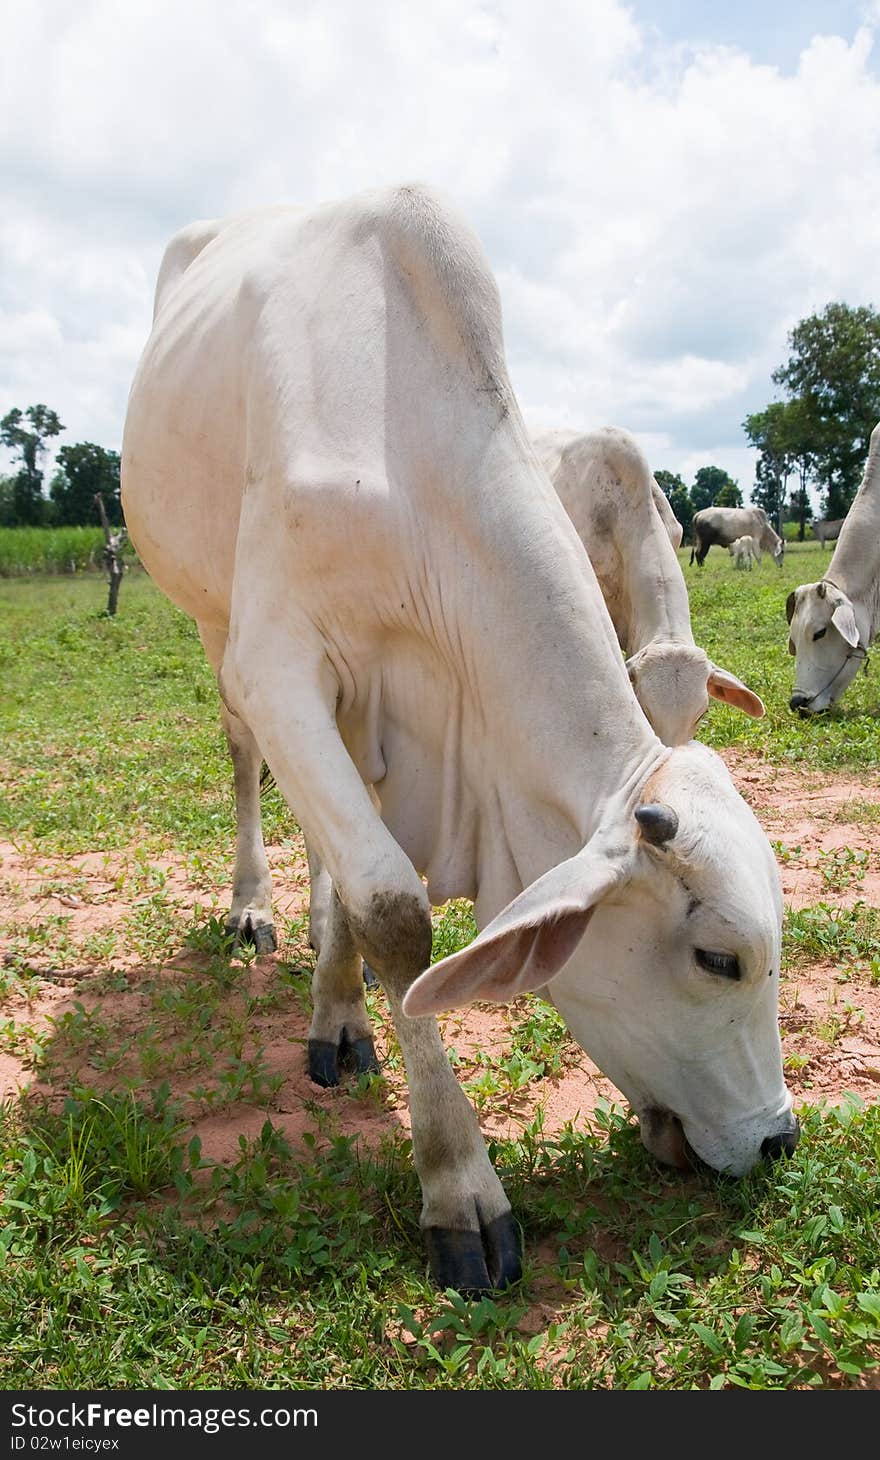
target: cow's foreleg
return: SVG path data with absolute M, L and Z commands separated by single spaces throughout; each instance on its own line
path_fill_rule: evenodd
M 482 1292 L 517 1280 L 520 1272 L 520 1240 L 505 1192 L 491 1164 L 475 1115 L 452 1072 L 434 1018 L 407 1019 L 399 1007 L 407 987 L 430 962 L 432 929 L 426 891 L 407 856 L 390 835 L 341 740 L 334 716 L 338 686 L 322 653 L 310 658 L 302 645 L 259 643 L 260 659 L 285 669 L 263 677 L 252 671 L 256 658 L 246 620 L 223 661 L 223 696 L 259 727 L 262 749 L 279 788 L 296 815 L 311 846 L 316 849 L 334 885 L 314 983 L 316 999 L 312 1038 L 334 1047 L 338 1066 L 343 1029 L 349 1042 L 364 1037 L 356 949 L 375 970 L 390 999 L 409 1080 L 414 1156 L 423 1191 L 422 1223 L 433 1275 L 440 1285 Z
M 410 1019 L 401 1012 L 401 999 L 410 980 L 377 969 L 388 994 L 405 1063 L 409 1085 L 414 1159 L 422 1189 L 421 1223 L 432 1275 L 439 1288 L 451 1287 L 470 1294 L 504 1288 L 521 1277 L 521 1244 L 519 1230 L 502 1184 L 494 1171 L 473 1109 L 453 1073 L 434 1017 Z
M 352 937 L 347 919 L 336 894 L 331 885 L 326 913 L 319 938 L 319 956 L 312 982 L 313 1015 L 309 1032 L 308 1051 L 309 1075 L 314 1082 L 325 1087 L 338 1085 L 341 1073 L 351 1070 L 354 1074 L 378 1073 L 379 1068 L 374 1049 L 368 1013 L 365 1006 L 361 956 Z M 309 858 L 311 870 L 314 853 Z

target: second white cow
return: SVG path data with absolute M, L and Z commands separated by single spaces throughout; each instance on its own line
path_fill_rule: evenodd
M 683 744 L 692 738 L 712 696 L 756 718 L 765 714 L 762 700 L 732 674 L 716 666 L 694 642 L 686 584 L 656 498 L 663 495 L 634 436 L 619 428 L 604 428 L 588 433 L 552 430 L 533 433 L 533 445 L 589 555 L 613 623 L 636 695 L 657 735 L 668 745 Z

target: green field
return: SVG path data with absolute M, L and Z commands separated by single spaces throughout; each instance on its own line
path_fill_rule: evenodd
M 46 573 L 71 574 L 101 568 L 104 537 L 101 527 L 80 527 L 34 528 L 18 527 L 14 528 L 0 528 L 0 578 L 18 577 Z
M 389 1097 L 383 1077 L 365 1077 L 341 1097 L 339 1120 L 317 1104 L 309 1143 L 293 1148 L 273 1121 L 278 1083 L 266 1058 L 272 1022 L 307 1001 L 311 962 L 301 919 L 289 921 L 278 960 L 231 959 L 219 919 L 228 901 L 234 828 L 231 781 L 214 685 L 192 624 L 174 611 L 139 571 L 125 577 L 116 619 L 105 618 L 106 587 L 100 577 L 0 583 L 0 834 L 12 850 L 0 870 L 9 916 L 0 931 L 0 1053 L 27 1060 L 35 1089 L 6 1107 L 2 1130 L 0 1385 L 6 1388 L 785 1388 L 875 1385 L 880 1349 L 880 1108 L 853 1101 L 801 1110 L 804 1136 L 793 1160 L 739 1182 L 671 1175 L 648 1158 L 626 1109 L 600 1105 L 593 1121 L 547 1136 L 533 1114 L 516 1140 L 496 1140 L 491 1149 L 525 1234 L 524 1282 L 508 1295 L 471 1304 L 427 1281 L 418 1226 L 418 1189 L 402 1134 L 364 1149 L 346 1132 L 359 1111 L 378 1111 Z M 794 665 L 786 651 L 785 596 L 794 585 L 820 576 L 831 555 L 809 545 L 746 574 L 715 548 L 701 571 L 684 564 L 697 640 L 764 698 L 769 714 L 756 723 L 714 704 L 700 733 L 714 747 L 736 744 L 770 761 L 816 770 L 880 767 L 876 681 L 861 674 L 837 712 L 803 723 L 787 710 Z M 509 1049 L 487 1052 L 466 1086 L 477 1104 L 541 1087 L 570 1057 L 554 1011 L 528 1000 Z M 254 1129 L 230 1160 L 208 1161 L 190 1135 L 194 1106 L 219 1115 L 254 1111 Z M 106 898 L 123 904 L 120 918 L 80 931 L 73 910 L 92 895 L 83 853 L 104 857 Z M 292 817 L 271 787 L 263 798 L 266 842 L 293 857 L 299 845 Z M 811 912 L 789 921 L 787 959 L 810 956 L 810 938 L 843 936 Z M 447 952 L 471 935 L 467 909 L 454 905 L 436 917 L 435 952 Z M 63 911 L 19 917 L 25 873 L 45 901 L 64 895 Z M 846 927 L 850 957 L 877 953 L 875 919 Z M 53 987 L 67 989 L 63 1014 L 42 1023 L 32 1011 Z M 199 895 L 175 892 L 175 866 Z M 370 993 L 371 1010 L 382 1023 L 382 995 Z M 167 974 L 182 947 L 187 961 Z

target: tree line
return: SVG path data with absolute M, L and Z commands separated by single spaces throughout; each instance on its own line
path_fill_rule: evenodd
M 118 453 L 91 442 L 83 442 L 62 446 L 56 455 L 56 467 L 46 493 L 43 465 L 50 441 L 66 429 L 55 412 L 43 404 L 34 404 L 25 409 L 13 408 L 0 421 L 0 441 L 13 455 L 15 469 L 11 475 L 0 477 L 0 526 L 96 526 L 100 520 L 95 500 L 96 494 L 101 493 L 110 525 L 120 526 L 123 521 L 120 497 L 120 458 Z
M 809 489 L 818 491 L 825 519 L 844 518 L 858 489 L 867 456 L 871 432 L 880 419 L 880 315 L 870 306 L 851 307 L 842 303 L 829 303 L 822 312 L 801 320 L 788 335 L 789 358 L 770 375 L 785 397 L 746 417 L 742 425 L 749 442 L 757 451 L 756 480 L 750 494 L 751 502 L 763 508 L 780 535 L 785 521 L 796 521 L 801 541 L 813 514 Z M 662 470 L 654 473 L 687 537 L 695 513 L 708 505 L 743 505 L 738 486 L 718 467 L 701 468 L 689 489 L 678 475 Z

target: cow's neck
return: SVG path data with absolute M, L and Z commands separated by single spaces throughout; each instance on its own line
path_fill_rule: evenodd
M 849 513 L 844 521 L 825 577 L 846 593 L 853 603 L 863 636 L 867 632 L 871 641 L 880 629 L 880 580 L 878 573 L 876 544 L 880 538 L 880 443 L 872 442 L 861 485 Z
M 455 554 L 456 572 L 437 575 L 426 587 L 426 643 L 406 652 L 434 654 L 448 686 L 442 747 L 434 741 L 430 860 L 422 865 L 438 896 L 475 896 L 481 925 L 547 868 L 575 853 L 608 818 L 609 808 L 631 801 L 653 766 L 666 754 L 634 699 L 614 632 L 586 552 L 524 436 L 512 430 L 482 453 L 478 488 L 446 478 L 443 505 L 437 504 L 431 525 L 433 550 L 443 537 L 447 554 Z M 414 709 L 390 708 L 408 761 L 419 735 Z M 406 838 L 410 808 L 392 791 L 394 829 Z M 398 698 L 409 693 L 410 671 L 399 678 Z

